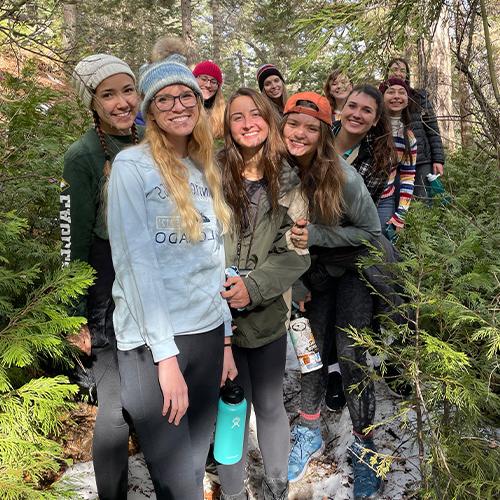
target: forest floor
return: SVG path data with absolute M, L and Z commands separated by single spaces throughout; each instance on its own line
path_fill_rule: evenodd
M 290 500 L 347 500 L 352 498 L 352 472 L 346 449 L 352 441 L 350 418 L 346 407 L 341 413 L 332 413 L 325 410 L 322 419 L 323 435 L 326 445 L 323 456 L 311 462 L 308 472 L 304 478 L 290 487 Z M 419 480 L 417 450 L 411 432 L 414 422 L 413 415 L 405 422 L 396 417 L 399 400 L 390 393 L 384 383 L 380 382 L 376 384 L 377 405 L 376 422 L 385 422 L 376 432 L 376 441 L 379 451 L 394 456 L 394 461 L 386 479 L 384 492 L 381 498 L 385 500 L 407 499 Z M 73 486 L 79 498 L 90 500 L 97 499 L 96 484 L 90 459 L 91 431 L 94 412 L 81 406 L 75 417 L 80 423 L 73 428 L 73 437 L 66 444 L 68 455 L 72 456 L 76 464 L 67 470 L 61 480 Z M 156 499 L 142 455 L 138 453 L 129 458 L 129 500 Z M 291 423 L 296 419 L 300 400 L 300 376 L 293 353 L 289 350 L 285 380 L 284 400 Z M 253 417 L 251 421 L 249 464 L 248 468 L 249 488 L 255 500 L 260 500 L 260 485 L 263 473 L 262 460 L 258 449 L 255 431 L 255 422 Z M 206 484 L 208 491 L 211 485 L 207 479 Z M 218 498 L 209 494 L 207 498 Z M 136 446 L 132 444 L 132 453 Z

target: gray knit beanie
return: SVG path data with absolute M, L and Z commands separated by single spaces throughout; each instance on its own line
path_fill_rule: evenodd
M 80 98 L 86 107 L 90 109 L 95 90 L 100 83 L 109 77 L 117 74 L 124 73 L 130 76 L 135 81 L 135 76 L 128 64 L 114 56 L 106 54 L 94 54 L 83 59 L 76 65 L 71 78 L 71 83 Z
M 167 86 L 177 84 L 181 84 L 186 86 L 202 99 L 203 99 L 201 91 L 196 79 L 191 71 L 186 64 L 186 58 L 179 54 L 173 54 L 162 61 L 151 64 L 143 65 L 140 69 L 140 73 L 139 90 L 142 96 L 141 111 L 144 118 L 147 114 L 148 110 L 151 101 L 158 91 Z

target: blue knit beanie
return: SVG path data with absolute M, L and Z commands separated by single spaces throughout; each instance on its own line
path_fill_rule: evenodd
M 139 71 L 140 78 L 139 83 L 139 90 L 142 96 L 141 111 L 143 116 L 146 116 L 151 101 L 158 91 L 167 86 L 177 84 L 181 84 L 189 87 L 198 96 L 203 99 L 201 90 L 193 74 L 186 64 L 186 58 L 179 54 L 173 54 L 162 61 L 150 64 L 143 65 Z

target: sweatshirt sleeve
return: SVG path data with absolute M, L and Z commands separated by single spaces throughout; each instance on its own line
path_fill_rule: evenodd
M 370 195 L 361 177 L 357 174 L 349 173 L 346 177 L 346 182 L 343 189 L 344 203 L 344 215 L 347 220 L 347 224 L 333 226 L 317 224 L 308 224 L 309 237 L 308 242 L 309 247 L 314 246 L 318 246 L 331 248 L 361 245 L 364 240 L 371 240 L 381 234 L 380 222 L 376 208 Z
M 63 179 L 61 180 L 60 207 L 61 253 L 62 265 L 65 266 L 76 259 L 88 263 L 92 239 L 92 235 L 96 220 L 96 186 L 97 180 L 92 177 L 93 169 L 88 157 L 81 153 L 76 154 L 69 151 L 64 158 Z M 75 307 L 74 314 L 81 316 L 87 316 L 86 295 L 83 295 Z
M 245 278 L 243 278 L 251 299 L 251 305 L 246 308 L 250 310 L 260 305 L 265 305 L 274 300 L 281 295 L 292 286 L 297 279 L 309 268 L 310 262 L 310 258 L 308 254 L 300 254 L 296 252 L 293 246 L 288 246 L 286 234 L 293 225 L 293 222 L 287 214 L 285 214 L 280 228 L 275 238 L 272 246 L 264 262 L 258 268 L 253 271 Z
M 108 228 L 116 277 L 124 291 L 124 298 L 132 316 L 139 327 L 144 340 L 151 350 L 155 362 L 177 355 L 179 352 L 175 343 L 172 325 L 168 309 L 169 301 L 163 283 L 147 222 L 147 214 L 143 180 L 134 163 L 118 155 L 113 164 L 108 193 Z

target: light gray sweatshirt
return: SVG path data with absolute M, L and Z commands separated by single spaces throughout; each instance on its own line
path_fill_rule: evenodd
M 114 160 L 108 189 L 108 228 L 116 277 L 113 287 L 113 297 L 115 302 L 114 323 L 118 349 L 130 350 L 145 344 L 151 349 L 155 363 L 179 353 L 174 336 L 202 333 L 213 329 L 224 322 L 226 335 L 231 335 L 231 315 L 227 303 L 219 294 L 223 290 L 225 262 L 223 241 L 220 225 L 215 216 L 212 198 L 202 172 L 189 157 L 182 160 L 187 169 L 194 202 L 203 219 L 202 242 L 191 243 L 180 228 L 179 216 L 174 202 L 164 184 L 147 145 L 142 144 L 120 152 Z

